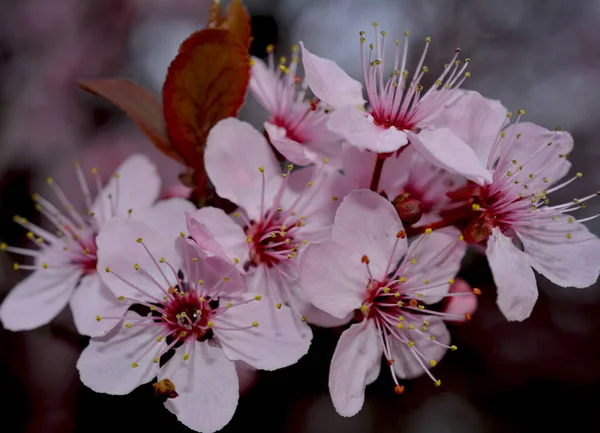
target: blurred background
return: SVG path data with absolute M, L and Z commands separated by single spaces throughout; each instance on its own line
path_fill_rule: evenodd
M 469 254 L 462 277 L 484 291 L 471 323 L 451 327 L 454 342 L 460 349 L 447 355 L 434 372 L 443 385 L 436 389 L 426 376 L 407 383 L 405 395 L 395 396 L 387 374 L 368 388 L 365 407 L 357 416 L 346 420 L 335 413 L 327 391 L 328 365 L 339 334 L 330 330 L 317 330 L 310 354 L 295 366 L 274 373 L 261 373 L 240 401 L 237 414 L 224 432 L 272 431 L 276 432 L 413 433 L 527 432 L 560 429 L 577 432 L 597 432 L 597 392 L 600 381 L 600 291 L 597 286 L 582 290 L 557 288 L 540 277 L 541 295 L 531 319 L 521 324 L 506 322 L 495 307 L 495 293 L 485 259 Z M 169 64 L 183 39 L 205 24 L 209 0 L 0 0 L 0 239 L 12 245 L 23 245 L 26 233 L 11 221 L 16 213 L 38 223 L 30 197 L 33 192 L 45 192 L 45 177 L 52 176 L 75 200 L 73 160 L 79 160 L 84 167 L 97 166 L 106 178 L 127 155 L 140 151 L 148 154 L 160 168 L 166 189 L 176 184 L 181 167 L 158 152 L 125 116 L 104 101 L 79 90 L 74 81 L 79 78 L 125 76 L 159 93 Z M 369 31 L 374 20 L 393 37 L 411 29 L 413 63 L 420 57 L 424 37 L 433 38 L 426 63 L 433 75 L 451 56 L 458 45 L 471 60 L 472 78 L 464 86 L 501 101 L 511 110 L 526 109 L 526 119 L 550 128 L 559 125 L 573 134 L 577 146 L 570 160 L 585 177 L 554 195 L 565 200 L 600 189 L 600 147 L 597 143 L 600 103 L 600 1 L 594 0 L 415 1 L 403 0 L 246 0 L 253 26 L 252 55 L 263 56 L 267 45 L 274 42 L 283 55 L 300 39 L 314 53 L 334 59 L 353 76 L 360 79 L 358 31 Z M 122 398 L 95 393 L 80 384 L 74 362 L 87 341 L 74 333 L 70 311 L 65 311 L 50 325 L 24 334 L 0 330 L 0 382 L 2 386 L 2 432 L 53 432 L 189 431 L 158 403 L 149 384 Z M 0 300 L 25 274 L 11 270 L 15 258 L 3 253 L 0 257 Z M 265 114 L 249 96 L 240 116 L 260 127 Z M 600 212 L 600 204 L 592 201 L 584 212 L 589 216 Z M 587 223 L 591 230 L 600 234 L 600 219 Z

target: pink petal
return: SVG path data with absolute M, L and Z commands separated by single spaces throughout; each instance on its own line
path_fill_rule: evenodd
M 252 57 L 253 64 L 251 70 L 251 76 L 249 84 L 249 88 L 253 96 L 268 113 L 272 114 L 277 111 L 276 90 L 277 82 L 277 78 L 270 70 L 264 61 L 256 57 Z
M 231 201 L 246 210 L 250 219 L 257 219 L 260 215 L 261 194 L 263 193 L 262 178 L 259 168 L 263 167 L 266 184 L 265 193 L 265 204 L 270 205 L 281 183 L 281 169 L 264 136 L 250 125 L 235 118 L 227 118 L 217 123 L 211 130 L 208 136 L 205 154 L 205 164 L 207 173 L 216 190 L 218 195 Z
M 373 373 L 378 371 L 383 351 L 375 324 L 370 320 L 365 320 L 360 323 L 352 325 L 349 329 L 343 332 L 338 342 L 331 362 L 329 378 L 329 387 L 332 400 L 336 410 L 341 416 L 350 417 L 359 412 L 363 405 L 365 388 L 368 383 L 374 381 Z
M 258 369 L 265 370 L 274 370 L 294 364 L 308 352 L 312 338 L 312 333 L 304 327 L 299 317 L 292 314 L 287 314 L 285 310 L 276 308 L 272 299 L 264 297 L 259 301 L 253 301 L 245 305 L 233 307 L 214 320 L 215 324 L 214 331 L 219 340 L 228 359 L 233 360 L 241 360 Z M 248 326 L 256 321 L 260 326 L 241 331 L 219 331 L 220 326 L 227 328 Z
M 478 303 L 477 295 L 471 294 L 472 295 L 456 296 L 447 298 L 443 310 L 444 313 L 462 316 L 462 319 L 454 319 L 450 320 L 446 319 L 447 323 L 449 321 L 453 323 L 464 323 L 467 321 L 466 314 L 473 315 L 477 309 Z M 469 283 L 460 278 L 457 278 L 454 284 L 451 285 L 449 292 L 452 293 L 472 293 L 472 289 Z
M 222 258 L 229 259 L 226 253 L 205 224 L 200 223 L 199 221 L 195 219 L 188 213 L 186 213 L 187 225 L 187 229 L 190 235 L 199 248 L 204 251 Z
M 102 224 L 114 216 L 128 216 L 129 209 L 133 210 L 132 215 L 151 206 L 157 199 L 160 193 L 160 178 L 156 167 L 147 156 L 140 154 L 135 154 L 127 158 L 117 169 L 114 175 L 118 175 L 118 179 L 113 176 L 94 202 L 91 210 Z M 108 197 L 112 194 L 112 199 Z
M 237 406 L 239 395 L 239 384 L 234 362 L 227 359 L 222 349 L 217 346 L 212 346 L 207 342 L 195 342 L 188 360 L 183 359 L 183 350 L 177 350 L 174 356 L 159 372 L 158 379 L 169 379 L 174 385 L 179 396 L 166 401 L 165 406 L 168 410 L 175 414 L 180 422 L 193 430 L 205 433 L 212 433 L 221 429 L 230 421 L 234 414 Z
M 162 200 L 167 200 L 165 199 L 180 197 L 178 198 L 188 199 L 193 191 L 193 188 L 188 187 L 180 183 L 177 183 L 163 189 L 160 195 L 159 199 Z
M 368 150 L 379 153 L 384 153 L 393 152 L 405 146 L 408 142 L 407 133 L 392 127 L 387 128 L 375 125 L 371 115 L 354 107 L 348 107 L 334 111 L 330 114 L 328 122 L 328 128 L 333 132 L 341 136 L 351 144 L 359 148 Z
M 214 207 L 204 207 L 190 214 L 191 218 L 204 225 L 232 262 L 236 257 L 243 263 L 248 255 L 249 249 L 244 231 L 233 219 L 222 210 Z M 204 242 L 208 241 L 208 237 L 204 237 Z
M 306 216 L 306 224 L 302 229 L 302 237 L 309 240 L 329 237 L 330 229 L 333 223 L 336 212 L 343 198 L 351 189 L 343 175 L 335 170 L 318 169 L 314 166 L 294 171 L 289 178 L 285 193 L 281 201 L 282 207 L 289 210 L 293 204 L 297 214 Z M 310 181 L 312 186 L 307 188 Z M 303 196 L 298 201 L 299 195 Z
M 492 180 L 492 175 L 490 171 L 485 168 L 473 150 L 463 141 L 446 128 L 437 128 L 433 131 L 425 130 L 421 131 L 419 134 L 409 133 L 409 138 L 416 151 L 433 165 L 443 168 L 452 173 L 460 174 L 473 181 L 481 185 Z
M 115 296 L 102 282 L 98 274 L 94 273 L 83 277 L 74 294 L 70 301 L 70 306 L 75 324 L 80 334 L 95 337 L 104 335 L 116 326 L 119 321 L 112 319 L 97 320 L 97 316 L 122 317 L 128 309 L 129 304 L 118 301 Z
M 532 123 L 524 122 L 506 127 L 505 137 L 512 137 L 518 134 L 522 134 L 509 149 L 505 149 L 507 161 L 517 160 L 523 166 L 522 171 L 527 174 L 532 173 L 539 173 L 534 179 L 526 181 L 530 189 L 546 189 L 566 175 L 572 164 L 565 158 L 557 159 L 559 154 L 568 155 L 572 150 L 575 143 L 570 133 L 563 131 L 550 130 Z M 543 178 L 547 178 L 550 182 L 544 182 Z
M 178 270 L 180 259 L 176 251 L 173 238 L 164 236 L 141 221 L 116 218 L 108 222 L 102 229 L 96 239 L 98 250 L 98 262 L 97 267 L 100 277 L 107 286 L 117 297 L 122 296 L 145 301 L 160 300 L 164 294 L 160 289 L 145 273 L 149 274 L 165 288 L 176 285 L 176 278 L 166 263 L 159 263 L 160 258 L 163 258 Z M 142 238 L 144 245 L 148 248 L 152 255 L 148 254 L 143 245 L 137 242 L 137 238 Z M 137 290 L 120 280 L 117 275 L 138 288 Z M 134 269 L 135 263 L 145 272 Z M 111 272 L 105 272 L 107 267 Z
M 498 297 L 497 302 L 500 309 L 507 319 L 511 321 L 521 321 L 529 317 L 538 298 L 538 292 L 535 277 L 528 256 L 517 248 L 509 237 L 504 236 L 498 228 L 494 229 L 488 241 L 486 254 L 497 287 Z
M 264 127 L 269 137 L 271 144 L 288 160 L 293 163 L 301 166 L 305 166 L 310 164 L 316 160 L 316 155 L 309 151 L 306 145 L 297 142 L 287 137 L 287 130 L 265 121 Z
M 30 330 L 47 324 L 58 315 L 67 304 L 81 276 L 81 270 L 66 270 L 40 269 L 32 273 L 13 288 L 6 297 L 0 307 L 0 318 L 5 329 L 12 331 Z
M 432 121 L 435 128 L 448 128 L 460 139 L 471 147 L 481 162 L 485 165 L 490 151 L 501 130 L 502 125 L 507 121 L 506 115 L 508 111 L 499 100 L 494 100 L 485 98 L 475 91 L 459 90 L 453 90 L 459 97 L 457 101 L 439 112 L 439 115 Z
M 353 254 L 352 261 L 345 266 L 367 269 L 365 265 L 361 262 L 362 256 L 366 255 L 370 261 L 370 267 L 375 278 L 382 279 L 389 262 L 395 265 L 407 250 L 407 238 L 397 238 L 403 227 L 395 209 L 391 203 L 373 191 L 365 190 L 356 190 L 345 197 L 336 214 L 332 235 L 332 239 L 342 244 L 344 248 Z
M 428 329 L 425 333 L 410 331 L 410 339 L 415 343 L 414 348 L 420 352 L 425 356 L 426 360 L 420 359 L 428 369 L 430 366 L 430 361 L 438 362 L 442 359 L 448 349 L 435 343 L 436 341 L 444 345 L 450 345 L 450 334 L 442 320 L 436 316 L 419 316 L 419 321 L 425 320 L 429 322 Z M 424 375 L 425 371 L 423 367 L 417 359 L 418 355 L 405 343 L 395 338 L 388 338 L 391 342 L 391 346 L 390 350 L 394 360 L 393 368 L 397 376 L 402 379 L 411 379 Z M 435 336 L 435 341 L 430 340 L 430 336 Z
M 341 320 L 354 310 L 360 307 L 366 295 L 366 286 L 368 279 L 365 266 L 360 263 L 360 257 L 353 256 L 342 243 L 331 240 L 325 240 L 319 243 L 309 244 L 300 258 L 299 271 L 299 282 L 308 300 L 318 308 Z M 358 258 L 357 263 L 352 262 L 351 258 Z
M 409 146 L 403 150 L 399 157 L 393 154 L 385 159 L 379 184 L 378 191 L 385 191 L 391 201 L 403 192 L 407 183 L 415 154 Z M 378 156 L 376 153 L 368 151 L 346 144 L 343 149 L 343 169 L 346 180 L 354 189 L 363 188 L 369 188 Z
M 92 338 L 89 344 L 83 351 L 77 363 L 81 381 L 88 387 L 97 392 L 115 395 L 124 395 L 129 393 L 139 386 L 150 381 L 157 373 L 159 369 L 159 364 L 153 362 L 153 356 L 165 343 L 163 342 L 141 360 L 137 360 L 148 347 L 156 342 L 156 328 L 150 327 L 139 327 L 125 328 L 123 321 L 105 337 Z M 129 312 L 125 317 L 139 317 L 136 313 Z M 133 362 L 140 364 L 135 368 L 131 367 Z
M 132 219 L 139 220 L 143 222 L 155 230 L 159 232 L 166 238 L 173 239 L 179 236 L 181 233 L 186 231 L 186 212 L 192 212 L 196 210 L 196 206 L 189 201 L 181 198 L 173 198 L 165 200 L 159 201 L 152 207 L 140 212 L 135 215 L 132 212 Z
M 233 264 L 229 261 L 217 256 L 207 256 L 198 246 L 193 240 L 179 237 L 176 241 L 176 247 L 184 259 L 183 269 L 188 281 L 194 281 L 194 288 L 199 279 L 203 280 L 203 291 L 206 295 L 210 295 L 213 287 L 218 286 L 217 291 L 222 292 L 223 296 L 236 297 L 241 296 L 246 290 L 246 285 L 239 271 L 240 265 L 235 270 Z M 227 283 L 222 285 L 224 277 L 227 277 Z
M 303 63 L 305 74 L 306 82 L 314 94 L 322 101 L 336 109 L 348 106 L 362 106 L 365 102 L 363 98 L 361 83 L 353 79 L 344 72 L 334 61 L 317 56 L 306 49 L 301 41 Z
M 569 224 L 567 216 L 562 216 L 556 221 L 549 219 L 547 226 L 535 227 L 537 231 L 545 230 L 545 234 L 529 234 L 526 230 L 516 231 L 524 246 L 525 253 L 530 256 L 531 265 L 534 269 L 548 278 L 554 283 L 563 287 L 586 288 L 595 283 L 600 272 L 600 239 L 589 231 L 583 224 L 575 222 Z M 570 235 L 570 239 L 566 239 L 566 230 Z
M 460 269 L 461 262 L 466 250 L 466 243 L 458 240 L 459 230 L 450 229 L 435 231 L 428 235 L 423 235 L 412 241 L 402 265 L 400 274 L 406 278 L 405 287 L 417 286 L 423 288 L 419 291 L 423 295 L 421 299 L 426 303 L 431 304 L 438 302 L 447 294 L 450 286 L 447 282 L 457 274 Z M 426 280 L 430 282 L 426 285 L 422 284 Z M 411 263 L 414 258 L 417 263 Z

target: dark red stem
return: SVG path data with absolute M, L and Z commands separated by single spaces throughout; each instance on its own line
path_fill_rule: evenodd
M 385 160 L 386 159 L 379 156 L 378 155 L 376 162 L 373 173 L 370 185 L 370 190 L 377 192 L 378 189 L 381 176 L 383 167 Z

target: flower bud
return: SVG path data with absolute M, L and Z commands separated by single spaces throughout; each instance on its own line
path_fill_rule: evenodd
M 417 223 L 421 219 L 423 212 L 423 207 L 420 201 L 414 198 L 409 197 L 405 195 L 400 195 L 392 202 L 402 222 L 407 225 L 411 225 Z
M 493 228 L 493 224 L 488 215 L 482 214 L 470 222 L 467 227 L 463 230 L 464 241 L 470 244 L 476 244 L 485 241 L 492 233 Z

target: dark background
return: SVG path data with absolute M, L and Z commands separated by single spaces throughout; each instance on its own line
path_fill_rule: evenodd
M 337 416 L 328 397 L 327 380 L 329 363 L 338 334 L 331 330 L 317 330 L 310 354 L 290 369 L 260 374 L 256 383 L 240 400 L 237 414 L 224 432 L 272 431 L 276 432 L 413 433 L 525 432 L 555 430 L 596 432 L 600 363 L 600 291 L 597 286 L 582 290 L 557 288 L 540 277 L 540 299 L 531 318 L 523 323 L 507 323 L 495 308 L 495 295 L 485 259 L 474 254 L 466 258 L 463 276 L 474 286 L 482 288 L 481 304 L 471 323 L 452 327 L 453 341 L 460 349 L 447 355 L 434 372 L 443 385 L 436 389 L 427 377 L 408 382 L 403 396 L 396 396 L 386 373 L 367 389 L 366 407 L 350 420 Z M 75 201 L 73 160 L 78 159 L 85 167 L 97 166 L 106 177 L 129 154 L 142 150 L 158 164 L 167 188 L 175 184 L 180 167 L 157 152 L 120 112 L 96 97 L 85 94 L 74 85 L 77 78 L 127 76 L 159 93 L 167 67 L 182 39 L 205 23 L 208 0 L 0 0 L 0 239 L 12 245 L 24 245 L 24 231 L 11 221 L 15 213 L 39 223 L 29 196 L 34 192 L 44 192 L 44 179 L 52 175 Z M 425 35 L 433 38 L 426 64 L 433 73 L 450 58 L 458 45 L 471 60 L 472 79 L 465 86 L 501 101 L 513 112 L 523 107 L 527 119 L 549 128 L 560 125 L 575 136 L 576 148 L 570 159 L 584 178 L 552 197 L 567 200 L 600 188 L 598 130 L 600 113 L 600 1 L 521 0 L 487 1 L 319 0 L 247 0 L 254 31 L 253 55 L 262 56 L 267 43 L 276 43 L 280 52 L 301 39 L 314 53 L 334 59 L 359 79 L 358 33 L 376 21 L 392 36 L 411 29 L 411 59 L 417 62 Z M 64 311 L 51 325 L 24 334 L 0 330 L 0 379 L 2 432 L 55 432 L 188 431 L 157 401 L 149 384 L 122 398 L 95 393 L 80 384 L 74 364 L 87 339 L 76 336 L 69 311 Z M 0 254 L 0 298 L 25 275 L 11 270 L 15 258 Z M 250 96 L 240 116 L 258 126 L 266 117 Z M 587 216 L 598 213 L 600 206 L 593 201 L 584 212 Z M 587 224 L 593 232 L 600 232 L 600 219 Z

